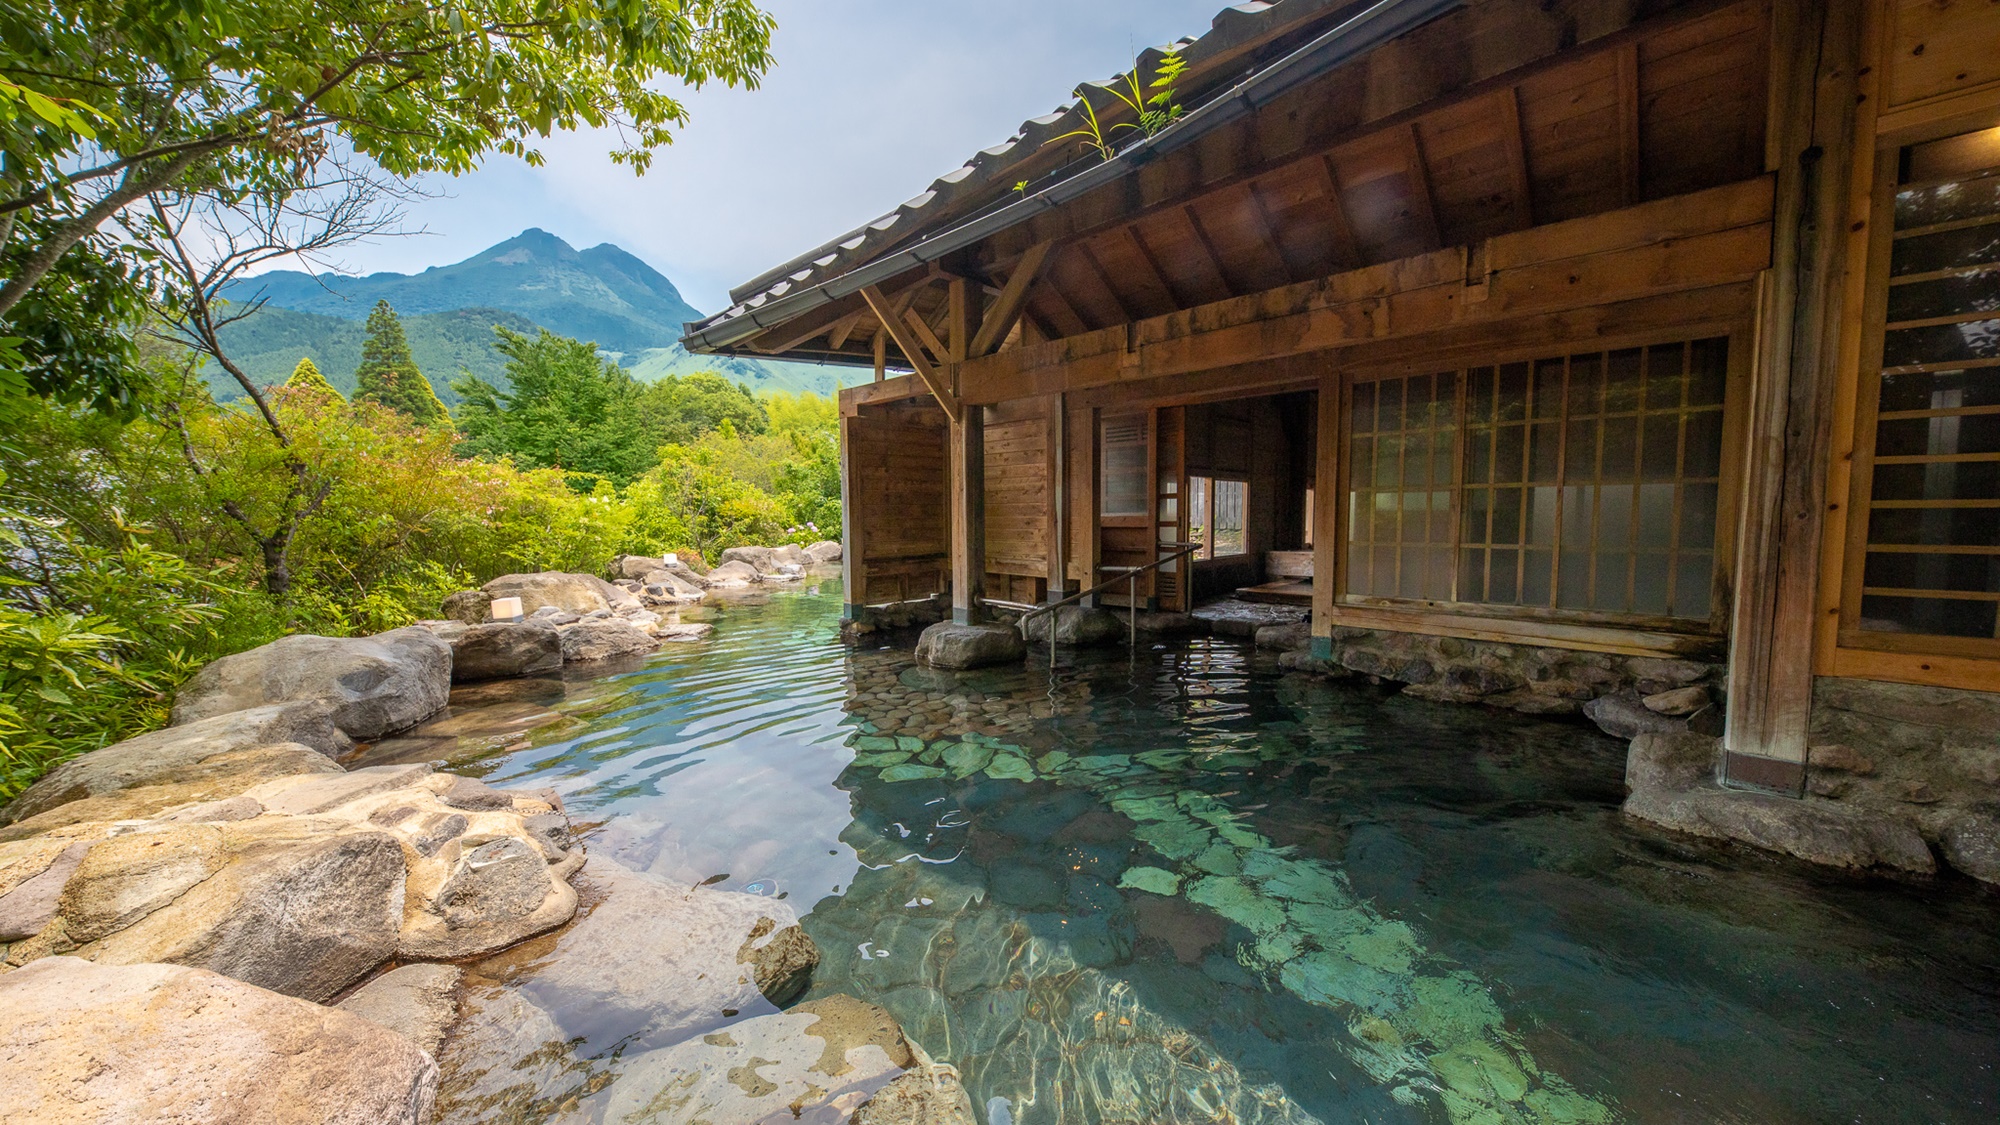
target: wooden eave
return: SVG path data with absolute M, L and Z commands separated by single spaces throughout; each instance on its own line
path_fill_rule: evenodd
M 1769 16 L 1767 0 L 1726 0 L 1628 5 L 1492 0 L 1458 11 L 1302 86 L 1259 113 L 1227 126 L 1107 187 L 989 239 L 954 260 L 952 270 L 997 293 L 1031 245 L 1055 247 L 1026 298 L 1016 342 L 1076 336 L 1370 264 L 1380 264 L 1754 176 L 1762 173 Z M 750 352 L 872 364 L 877 326 L 857 294 L 752 338 Z M 916 270 L 893 283 L 926 285 L 918 304 L 926 317 L 940 316 L 946 275 L 933 266 L 929 282 Z M 846 326 L 842 348 L 827 342 L 836 324 Z M 1586 40 L 1584 47 L 1563 47 L 1566 35 Z

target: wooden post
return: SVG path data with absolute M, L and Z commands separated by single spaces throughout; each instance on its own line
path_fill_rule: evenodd
M 859 419 L 843 414 L 839 421 L 840 433 L 840 481 L 843 524 L 842 532 L 843 620 L 862 621 L 865 611 L 866 564 L 864 554 L 866 528 L 855 507 L 857 497 L 852 432 Z
M 1067 497 L 1069 545 L 1068 558 L 1069 576 L 1077 581 L 1080 590 L 1097 583 L 1100 545 L 1097 510 L 1097 433 L 1096 410 L 1086 406 L 1067 411 L 1068 493 Z M 1095 608 L 1096 602 L 1094 595 L 1080 604 Z
M 1049 602 L 1060 601 L 1067 593 L 1067 551 L 1065 547 L 1068 530 L 1068 476 L 1066 395 L 1056 394 L 1044 398 L 1047 451 L 1046 466 L 1048 486 L 1046 581 L 1045 599 Z
M 1723 780 L 1727 783 L 1797 795 L 1804 789 L 1813 688 L 1813 665 L 1827 465 L 1846 258 L 1849 171 L 1853 163 L 1861 5 L 1781 0 L 1773 8 L 1769 163 L 1778 176 L 1772 265 L 1761 291 L 1732 622 Z
M 964 407 L 962 419 L 950 424 L 949 467 L 951 507 L 952 619 L 957 625 L 980 624 L 983 614 L 985 555 L 984 407 Z
M 1340 489 L 1341 444 L 1340 407 L 1342 378 L 1336 370 L 1321 376 L 1317 408 L 1313 527 L 1312 656 L 1323 660 L 1332 658 L 1332 618 L 1339 578 L 1340 532 L 1338 515 L 1344 498 Z

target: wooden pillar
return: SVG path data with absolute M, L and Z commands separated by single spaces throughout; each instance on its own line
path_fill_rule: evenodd
M 850 621 L 863 620 L 867 579 L 864 549 L 866 528 L 856 509 L 857 494 L 856 490 L 852 430 L 859 420 L 843 412 L 839 420 L 842 535 L 843 619 Z
M 950 424 L 948 471 L 951 493 L 952 620 L 959 624 L 978 624 L 982 620 L 985 570 L 985 499 L 984 406 L 965 406 L 962 422 Z
M 1770 117 L 1767 133 L 1768 162 L 1778 177 L 1772 266 L 1761 288 L 1733 612 L 1723 779 L 1726 783 L 1793 794 L 1803 793 L 1813 686 L 1813 664 L 1828 459 L 1846 262 L 1848 183 L 1856 143 L 1855 110 L 1861 54 L 1861 5 L 1810 0 L 1778 0 L 1773 9 Z
M 1318 394 L 1314 484 L 1313 555 L 1312 655 L 1319 660 L 1332 658 L 1332 617 L 1339 580 L 1338 564 L 1341 544 L 1339 515 L 1344 497 L 1340 489 L 1341 447 L 1340 407 L 1342 378 L 1337 370 L 1321 376 Z
M 1068 575 L 1081 591 L 1095 585 L 1098 579 L 1100 542 L 1098 526 L 1097 413 L 1094 408 L 1084 406 L 1067 411 L 1068 492 L 1067 496 L 1069 548 L 1067 554 Z M 1081 604 L 1095 607 L 1094 596 Z
M 1047 544 L 1045 601 L 1060 601 L 1068 592 L 1067 577 L 1068 555 L 1068 481 L 1069 461 L 1067 451 L 1068 426 L 1066 410 L 1066 395 L 1054 394 L 1044 398 L 1045 412 L 1047 501 L 1046 540 Z

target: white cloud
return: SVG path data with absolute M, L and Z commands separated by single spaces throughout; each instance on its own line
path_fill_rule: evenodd
M 1002 5 L 912 0 L 768 0 L 765 6 L 778 18 L 777 66 L 757 92 L 712 88 L 688 96 L 693 122 L 642 179 L 607 160 L 614 139 L 589 133 L 558 136 L 543 145 L 548 166 L 536 170 L 513 158 L 495 158 L 475 174 L 431 184 L 445 195 L 411 209 L 410 223 L 431 233 L 352 249 L 341 256 L 353 269 L 409 272 L 461 259 L 532 226 L 549 230 L 580 248 L 609 240 L 666 272 L 696 307 L 712 312 L 726 304 L 726 289 L 895 207 L 978 150 L 1005 140 L 1024 119 L 1056 109 L 1076 83 L 1127 68 L 1139 49 L 1206 30 L 1218 0 L 1018 0 Z

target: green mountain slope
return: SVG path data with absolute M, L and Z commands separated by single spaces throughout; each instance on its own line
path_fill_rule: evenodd
M 262 299 L 264 307 L 225 334 L 235 360 L 262 382 L 286 378 L 300 357 L 309 355 L 335 385 L 350 389 L 359 357 L 362 323 L 377 299 L 387 299 L 402 316 L 417 363 L 449 405 L 448 383 L 463 365 L 489 381 L 500 382 L 500 359 L 491 346 L 493 323 L 532 333 L 538 325 L 560 334 L 589 341 L 648 381 L 668 375 L 714 370 L 755 390 L 810 390 L 823 394 L 871 376 L 848 369 L 747 359 L 691 356 L 678 343 L 685 322 L 700 318 L 669 279 L 633 255 L 609 243 L 579 251 L 545 230 L 531 229 L 466 260 L 412 274 L 379 273 L 361 277 L 279 270 L 235 283 L 225 295 L 236 300 Z
M 699 372 L 713 372 L 749 388 L 752 393 L 808 391 L 831 397 L 842 387 L 872 379 L 872 372 L 849 367 L 765 361 L 740 357 L 695 355 L 676 345 L 646 350 L 635 362 L 629 357 L 624 361 L 635 377 L 642 381 L 651 382 L 670 375 L 683 375 Z
M 361 321 L 268 306 L 223 330 L 224 347 L 232 359 L 258 384 L 280 383 L 289 377 L 300 358 L 308 356 L 342 394 L 352 395 L 365 333 Z M 494 346 L 496 325 L 531 334 L 537 330 L 535 323 L 520 315 L 492 308 L 472 308 L 402 318 L 413 359 L 449 407 L 458 401 L 448 385 L 462 368 L 504 387 L 504 359 Z M 242 393 L 232 378 L 212 365 L 205 374 L 216 399 L 227 402 Z

